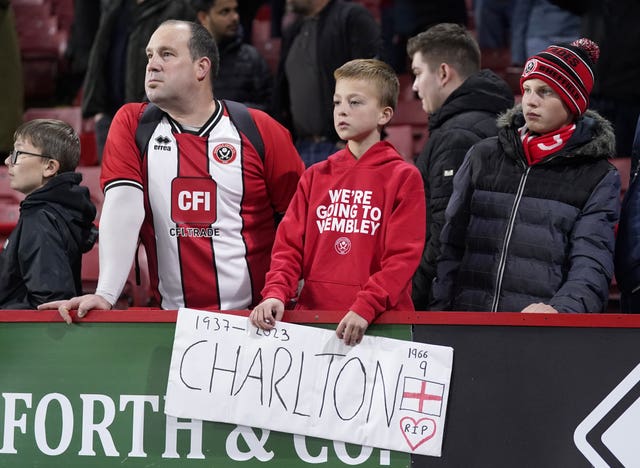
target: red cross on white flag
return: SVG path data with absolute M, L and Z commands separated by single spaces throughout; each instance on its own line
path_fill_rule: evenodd
M 441 415 L 443 397 L 445 388 L 444 384 L 410 377 L 405 377 L 400 409 L 414 411 L 419 413 L 437 416 Z

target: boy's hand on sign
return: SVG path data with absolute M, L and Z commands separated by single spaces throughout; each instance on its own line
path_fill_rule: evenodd
M 349 311 L 343 318 L 338 325 L 336 332 L 337 336 L 344 341 L 346 345 L 354 346 L 360 343 L 365 332 L 368 327 L 368 321 L 353 311 Z
M 254 308 L 249 317 L 250 322 L 256 327 L 267 330 L 274 328 L 275 322 L 281 320 L 284 313 L 284 303 L 278 299 L 272 298 L 267 298 Z

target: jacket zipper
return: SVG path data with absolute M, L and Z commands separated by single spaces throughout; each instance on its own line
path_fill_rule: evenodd
M 502 283 L 506 262 L 507 252 L 515 222 L 515 219 L 522 196 L 527 178 L 531 167 L 527 165 L 525 171 L 521 178 L 516 195 L 510 216 L 499 262 L 493 301 L 491 308 L 491 312 L 497 312 Z

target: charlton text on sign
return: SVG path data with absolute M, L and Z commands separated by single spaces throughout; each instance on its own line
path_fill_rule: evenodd
M 165 413 L 172 416 L 232 423 L 291 433 L 325 438 L 375 447 L 426 455 L 440 456 L 452 367 L 453 348 L 365 335 L 363 341 L 355 347 L 346 346 L 332 331 L 281 322 L 272 331 L 263 331 L 251 326 L 246 318 L 181 308 L 178 318 L 169 375 Z

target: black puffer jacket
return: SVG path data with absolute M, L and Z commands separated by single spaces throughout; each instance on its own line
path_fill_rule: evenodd
M 617 234 L 615 256 L 615 274 L 622 297 L 622 312 L 640 313 L 640 270 L 640 177 L 636 176 L 632 180 L 624 198 L 619 226 Z
M 606 306 L 609 282 L 613 273 L 614 228 L 619 216 L 620 176 L 607 159 L 614 154 L 615 143 L 611 125 L 597 114 L 590 111 L 576 121 L 576 130 L 564 147 L 535 165 L 528 167 L 517 130 L 525 123 L 519 105 L 499 119 L 499 135 L 476 144 L 469 152 L 454 181 L 454 192 L 446 211 L 446 222 L 441 235 L 442 253 L 437 266 L 437 277 L 433 287 L 434 301 L 433 310 L 507 311 L 517 312 L 533 303 L 544 302 L 560 312 L 603 312 Z
M 218 44 L 220 56 L 220 68 L 214 83 L 214 94 L 216 98 L 240 102 L 250 107 L 267 111 L 270 104 L 273 84 L 271 74 L 267 64 L 256 48 L 243 42 L 241 35 L 237 35 L 234 39 Z
M 90 200 L 88 189 L 78 185 L 82 179 L 81 174 L 68 172 L 56 176 L 43 187 L 30 194 L 21 202 L 19 222 L 10 235 L 0 256 L 0 309 L 34 309 L 40 304 L 50 301 L 69 298 L 81 294 L 81 255 L 91 249 L 97 238 L 97 230 L 93 224 L 97 209 Z
M 431 286 L 435 275 L 436 263 L 440 250 L 439 236 L 444 224 L 444 213 L 453 189 L 453 177 L 461 164 L 466 153 L 472 145 L 483 139 L 497 134 L 496 120 L 499 114 L 511 108 L 514 103 L 513 94 L 506 82 L 489 70 L 483 70 L 471 76 L 457 89 L 452 93 L 439 110 L 429 117 L 429 139 L 415 163 L 423 176 L 427 206 L 427 238 L 421 262 L 414 276 L 412 297 L 416 310 L 427 310 L 431 299 Z

